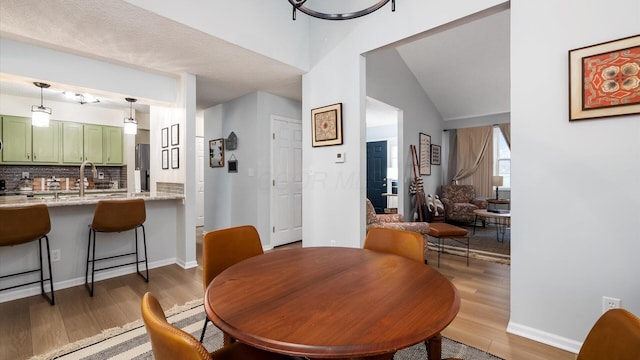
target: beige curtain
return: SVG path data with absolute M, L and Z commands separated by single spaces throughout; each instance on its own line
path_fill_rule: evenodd
M 492 126 L 486 126 L 482 127 L 457 129 L 457 172 L 453 179 L 454 182 L 461 185 L 474 185 L 477 196 L 491 196 L 493 192 L 492 182 L 493 170 L 493 155 Z
M 510 123 L 507 123 L 503 124 L 499 124 L 498 126 L 501 131 L 501 132 L 505 139 L 508 147 L 511 149 L 510 144 Z

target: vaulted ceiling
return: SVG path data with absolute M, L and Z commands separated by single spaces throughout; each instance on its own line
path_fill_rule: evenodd
M 3 0 L 0 4 L 0 36 L 81 56 L 174 76 L 181 73 L 195 74 L 197 79 L 197 108 L 202 109 L 225 102 L 253 91 L 259 90 L 298 100 L 302 97 L 301 70 L 224 41 L 121 1 L 84 0 L 80 2 L 53 0 Z M 460 119 L 509 111 L 509 12 L 505 11 L 399 46 L 398 52 L 445 120 Z M 27 82 L 17 84 L 4 79 L 0 83 L 0 92 L 26 96 L 39 96 L 39 89 Z M 121 101 L 116 106 L 129 107 Z

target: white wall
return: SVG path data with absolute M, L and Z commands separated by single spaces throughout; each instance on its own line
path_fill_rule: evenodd
M 603 295 L 621 298 L 623 306 L 639 316 L 640 312 L 639 254 L 640 190 L 640 115 L 568 122 L 568 50 L 638 34 L 640 19 L 640 1 L 629 0 L 565 2 L 549 0 L 533 1 L 511 0 L 511 62 L 512 206 L 513 220 L 511 258 L 511 315 L 509 330 L 575 351 L 601 313 L 601 300 Z M 614 16 L 607 16 L 607 9 L 619 9 Z
M 205 110 L 204 114 L 205 162 L 205 231 L 247 224 L 255 225 L 266 248 L 270 247 L 270 155 L 271 134 L 270 127 L 270 116 L 275 115 L 298 119 L 301 117 L 301 103 L 263 92 L 255 92 L 225 103 Z M 237 150 L 225 150 L 225 166 L 218 168 L 209 167 L 208 140 L 227 138 L 232 130 L 238 137 Z M 238 173 L 229 173 L 227 163 L 233 153 L 238 162 Z
M 402 110 L 403 116 L 402 132 L 399 137 L 399 176 L 403 192 L 398 195 L 404 200 L 400 203 L 403 207 L 399 212 L 405 215 L 405 219 L 410 220 L 414 211 L 408 190 L 413 178 L 412 158 L 409 148 L 411 144 L 415 145 L 419 151 L 419 132 L 430 135 L 432 144 L 442 145 L 442 137 L 443 121 L 438 111 L 394 48 L 384 49 L 367 55 L 367 95 Z M 441 166 L 431 165 L 431 176 L 422 176 L 426 194 L 436 194 L 441 184 Z

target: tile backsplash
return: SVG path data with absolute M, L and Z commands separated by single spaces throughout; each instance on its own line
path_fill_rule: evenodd
M 55 166 L 33 165 L 21 166 L 23 165 L 0 165 L 0 179 L 4 179 L 6 183 L 6 189 L 10 191 L 17 188 L 23 172 L 29 172 L 29 179 L 42 178 L 50 178 L 53 176 L 60 179 L 68 178 L 76 180 L 79 176 L 79 165 L 75 166 Z M 97 166 L 97 171 L 104 173 L 104 180 L 108 180 L 112 181 L 117 180 L 119 188 L 127 188 L 127 166 L 104 166 L 106 167 Z M 91 178 L 90 165 L 85 170 L 85 177 Z

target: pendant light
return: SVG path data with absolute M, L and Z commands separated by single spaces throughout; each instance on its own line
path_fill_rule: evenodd
M 124 132 L 125 134 L 136 135 L 137 133 L 137 121 L 133 118 L 132 113 L 133 115 L 133 108 L 132 110 L 133 103 L 137 101 L 136 99 L 132 98 L 125 98 L 126 101 L 130 103 L 130 113 L 129 118 L 125 118 L 124 121 Z
M 390 1 L 392 2 L 392 11 L 395 12 L 395 0 L 377 0 L 373 5 L 357 11 L 340 13 L 326 13 L 315 10 L 305 4 L 308 0 L 288 0 L 293 7 L 292 19 L 296 21 L 296 11 L 298 10 L 310 16 L 326 20 L 347 20 L 356 18 L 370 14 L 376 11 L 385 5 Z
M 40 106 L 33 105 L 31 110 L 32 114 L 32 125 L 38 127 L 48 127 L 50 120 L 50 116 L 52 112 L 52 108 L 44 107 L 43 104 L 43 88 L 49 88 L 50 86 L 49 84 L 38 82 L 34 82 L 34 85 L 41 89 L 41 102 Z

